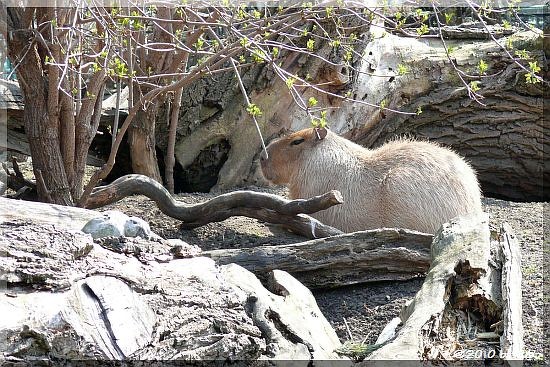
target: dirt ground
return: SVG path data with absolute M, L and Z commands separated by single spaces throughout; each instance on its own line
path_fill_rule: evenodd
M 528 359 L 541 360 L 544 342 L 543 323 L 543 240 L 548 251 L 548 239 L 543 239 L 543 212 L 549 208 L 548 203 L 518 203 L 486 198 L 483 202 L 485 211 L 489 213 L 492 226 L 498 227 L 502 222 L 507 221 L 515 231 L 519 239 L 522 251 L 523 293 L 523 313 L 525 352 Z M 404 282 L 349 286 L 337 289 L 313 291 L 319 306 L 336 331 L 342 342 L 350 340 L 374 343 L 380 332 L 390 319 L 398 315 L 402 306 L 415 295 L 421 286 L 423 279 L 417 279 Z M 253 219 L 242 217 L 234 217 L 218 223 L 213 223 L 191 230 L 180 229 L 178 221 L 166 216 L 147 198 L 143 196 L 128 197 L 101 210 L 115 209 L 148 220 L 153 231 L 166 238 L 178 238 L 207 250 L 222 248 L 242 248 L 260 245 L 277 245 L 305 241 L 302 237 L 290 233 L 279 227 L 265 224 Z M 216 194 L 195 193 L 178 195 L 177 200 L 191 204 L 207 200 Z M 282 188 L 265 188 L 249 187 L 245 189 L 271 192 L 280 195 L 286 195 L 286 190 Z
M 550 203 L 519 203 L 487 198 L 483 198 L 484 210 L 489 213 L 491 226 L 498 228 L 504 221 L 509 223 L 517 235 L 521 246 L 522 262 L 523 322 L 526 359 L 541 362 L 544 346 L 550 336 L 544 326 L 544 313 L 549 314 L 549 294 L 543 294 L 543 269 L 547 270 L 544 265 L 543 250 L 550 254 L 550 240 L 543 235 L 549 231 L 547 216 Z M 342 342 L 353 340 L 370 344 L 374 342 L 387 322 L 398 315 L 401 308 L 421 287 L 423 279 L 419 278 L 405 282 L 362 285 L 342 287 L 337 289 L 315 291 L 314 294 L 321 310 L 335 329 Z M 178 238 L 207 250 L 222 248 L 242 248 L 260 245 L 276 245 L 300 242 L 306 240 L 281 228 L 244 217 L 233 217 L 218 223 L 213 223 L 191 230 L 180 229 L 178 221 L 163 214 L 149 198 L 142 196 L 132 196 L 105 207 L 99 210 L 119 210 L 129 215 L 137 216 L 149 222 L 152 231 L 165 238 Z M 219 193 L 193 193 L 177 195 L 177 200 L 190 204 L 206 201 Z M 248 187 L 242 189 L 247 189 L 274 193 L 285 196 L 287 192 L 284 188 L 268 188 Z M 23 172 L 33 176 L 29 161 L 21 165 Z

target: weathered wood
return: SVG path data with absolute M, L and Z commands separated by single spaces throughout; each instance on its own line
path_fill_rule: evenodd
M 137 360 L 154 361 L 181 360 L 198 365 L 204 360 L 246 360 L 301 359 L 306 366 L 316 360 L 339 359 L 333 351 L 340 345 L 336 334 L 320 311 L 310 291 L 285 272 L 274 272 L 271 289 L 266 289 L 255 276 L 238 265 L 219 266 L 206 257 L 177 258 L 170 256 L 172 242 L 129 239 L 137 251 L 124 253 L 110 251 L 92 241 L 90 236 L 79 231 L 63 229 L 55 225 L 34 223 L 31 216 L 21 221 L 0 222 L 0 280 L 6 283 L 8 291 L 1 295 L 0 313 L 9 317 L 0 317 L 0 332 L 4 337 L 0 359 L 5 364 L 33 364 L 37 359 L 48 365 L 62 365 L 75 360 Z M 180 241 L 180 247 L 186 247 L 183 252 L 193 253 L 195 248 Z
M 322 195 L 308 199 L 288 200 L 277 195 L 250 191 L 237 191 L 220 195 L 206 202 L 193 205 L 184 204 L 176 201 L 162 185 L 149 177 L 141 175 L 126 175 L 105 186 L 98 187 L 94 189 L 86 204 L 87 208 L 97 208 L 117 201 L 127 196 L 135 194 L 142 194 L 153 200 L 164 214 L 182 221 L 182 228 L 194 228 L 211 222 L 224 220 L 232 216 L 241 215 L 277 224 L 282 224 L 300 234 L 310 238 L 316 238 L 339 234 L 343 233 L 306 215 L 325 209 L 343 202 L 340 192 L 334 190 Z
M 446 26 L 442 27 L 441 32 L 446 39 L 474 39 L 489 40 L 491 35 L 498 38 L 511 35 L 517 32 L 518 28 L 512 27 L 506 29 L 499 25 L 484 25 L 478 22 L 474 23 L 466 23 L 456 26 Z M 439 35 L 439 30 L 436 28 L 430 28 L 430 34 L 434 34 Z
M 413 361 L 418 360 L 458 361 L 464 359 L 503 358 L 512 364 L 514 360 L 522 360 L 521 281 L 518 253 L 519 247 L 506 227 L 501 228 L 500 241 L 491 241 L 487 215 L 459 217 L 444 225 L 435 236 L 432 246 L 432 262 L 424 283 L 410 304 L 404 307 L 400 316 L 403 323 L 395 338 L 372 353 L 364 364 L 369 366 L 370 360 L 381 360 L 396 359 Z M 501 339 L 500 346 L 494 341 Z
M 474 216 L 446 224 L 435 236 L 432 247 L 432 262 L 424 283 L 410 304 L 404 308 L 401 314 L 401 318 L 404 324 L 393 341 L 376 350 L 368 359 L 386 360 L 393 359 L 405 360 L 432 359 L 433 342 L 425 339 L 433 336 L 441 322 L 445 308 L 453 291 L 452 286 L 455 279 L 466 281 L 465 290 L 470 285 L 475 286 L 483 271 L 487 268 L 490 255 L 490 236 L 488 224 L 488 218 L 481 218 Z M 464 277 L 460 277 L 458 267 L 462 267 Z
M 500 227 L 499 242 L 501 246 L 502 264 L 502 296 L 504 303 L 504 308 L 502 318 L 504 330 L 500 340 L 502 357 L 511 364 L 518 363 L 523 359 L 523 345 L 522 302 L 521 269 L 521 262 L 520 245 L 510 226 L 506 222 Z
M 475 70 L 481 59 L 488 64 L 487 74 L 492 76 L 480 79 L 481 104 L 469 98 L 466 88 L 458 78 L 440 41 L 431 39 L 428 43 L 410 39 L 405 42 L 402 38 L 392 35 L 373 40 L 367 47 L 366 52 L 371 52 L 374 56 L 365 56 L 369 61 L 362 66 L 362 70 L 386 74 L 394 74 L 398 64 L 403 64 L 410 68 L 408 74 L 383 77 L 373 76 L 366 73 L 358 78 L 357 93 L 358 97 L 377 104 L 381 100 L 387 101 L 388 106 L 414 112 L 420 107 L 423 113 L 411 116 L 387 112 L 381 113 L 376 108 L 344 105 L 331 120 L 331 127 L 346 137 L 367 147 L 377 147 L 397 136 L 407 136 L 434 141 L 450 147 L 466 158 L 476 170 L 483 192 L 488 195 L 515 200 L 539 201 L 548 199 L 548 193 L 543 191 L 542 182 L 550 179 L 548 171 L 543 169 L 544 151 L 550 150 L 548 132 L 544 128 L 544 83 L 530 84 L 525 82 L 525 71 L 513 62 L 500 47 L 491 40 L 472 42 L 448 41 L 448 46 L 454 47 L 452 59 L 460 70 Z M 533 32 L 522 32 L 510 36 L 514 49 L 527 49 L 532 60 L 545 65 L 541 36 Z
M 203 255 L 212 258 L 219 264 L 237 263 L 260 277 L 275 269 L 287 271 L 309 288 L 326 288 L 368 282 L 404 280 L 413 278 L 425 273 L 429 267 L 429 254 L 432 235 L 401 229 L 377 229 L 312 240 L 295 244 L 275 246 L 261 246 L 243 249 L 229 249 L 205 251 Z
M 51 224 L 55 224 L 63 228 L 75 230 L 80 230 L 89 220 L 102 216 L 101 212 L 72 207 L 44 203 L 10 199 L 0 197 L 0 222 L 17 220 L 21 220 L 27 218 L 32 218 L 35 223 Z
M 4 141 L 0 140 L 0 148 L 3 148 L 30 156 L 31 156 L 31 153 L 28 141 L 26 135 L 13 130 L 8 127 L 7 134 L 7 140 Z M 102 166 L 106 162 L 101 158 L 100 158 L 88 153 L 87 156 L 87 164 L 98 167 Z

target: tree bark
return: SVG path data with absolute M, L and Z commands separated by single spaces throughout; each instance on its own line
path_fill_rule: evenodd
M 128 132 L 128 141 L 132 162 L 132 168 L 134 173 L 138 174 L 142 174 L 162 183 L 162 179 L 160 173 L 157 160 L 155 137 L 156 111 L 158 110 L 157 103 L 153 101 L 149 103 L 146 111 L 140 110 L 136 115 Z M 134 92 L 134 103 L 136 98 L 139 98 L 139 93 L 136 88 Z
M 456 362 L 466 359 L 485 359 L 498 358 L 512 362 L 522 359 L 521 281 L 518 244 L 510 240 L 514 237 L 507 226 L 502 227 L 498 240 L 492 242 L 488 222 L 488 216 L 484 214 L 458 217 L 443 226 L 435 236 L 432 246 L 431 265 L 423 285 L 412 301 L 402 309 L 400 317 L 403 324 L 394 339 L 389 341 L 373 352 L 362 365 L 368 366 L 374 360 L 421 360 Z M 476 352 L 481 349 L 481 358 Z
M 17 75 L 25 100 L 25 108 L 23 118 L 26 133 L 28 138 L 31 154 L 33 158 L 33 169 L 37 182 L 38 195 L 41 200 L 63 205 L 72 205 L 73 202 L 60 148 L 59 121 L 49 115 L 48 100 L 48 84 L 44 76 L 40 57 L 38 53 L 37 44 L 32 42 L 32 31 L 22 29 L 21 24 L 14 24 L 9 29 L 14 29 L 8 42 L 8 54 L 13 65 L 19 65 L 17 69 Z M 10 8 L 8 12 L 12 19 L 17 19 L 18 15 L 14 14 L 17 10 Z M 26 57 L 22 57 L 28 48 Z
M 425 273 L 429 269 L 430 255 L 430 247 L 433 237 L 432 235 L 400 229 L 376 229 L 312 240 L 300 243 L 276 246 L 267 245 L 244 249 L 229 249 L 204 251 L 203 255 L 210 257 L 221 265 L 235 263 L 249 270 L 262 278 L 272 270 L 277 269 L 283 270 L 291 274 L 310 289 L 331 288 L 368 282 L 389 281 L 397 281 L 415 278 Z

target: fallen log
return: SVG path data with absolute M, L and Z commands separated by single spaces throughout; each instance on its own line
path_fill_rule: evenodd
M 432 263 L 423 285 L 410 304 L 405 306 L 400 315 L 403 325 L 392 340 L 376 349 L 362 365 L 371 365 L 373 360 L 385 360 L 394 359 L 414 361 L 422 360 L 455 361 L 470 359 L 483 360 L 504 359 L 509 363 L 522 359 L 521 281 L 518 243 L 514 240 L 509 227 L 503 226 L 497 241 L 491 241 L 487 215 L 459 217 L 444 225 L 435 236 L 432 246 Z
M 0 222 L 23 220 L 30 218 L 36 223 L 47 224 L 55 224 L 63 229 L 80 230 L 89 220 L 102 216 L 101 212 L 79 208 L 38 202 L 11 199 L 0 197 Z
M 261 278 L 271 270 L 280 269 L 290 273 L 310 289 L 335 287 L 366 282 L 407 280 L 422 275 L 429 269 L 432 235 L 403 229 L 376 229 L 312 240 L 295 244 L 272 246 L 263 246 L 241 249 L 226 249 L 203 251 L 203 255 L 211 258 L 221 265 L 235 263 L 245 268 Z
M 276 224 L 281 224 L 299 234 L 309 238 L 318 238 L 342 234 L 339 230 L 324 224 L 304 214 L 310 214 L 343 203 L 343 199 L 338 191 L 333 190 L 322 195 L 307 199 L 289 200 L 277 195 L 252 191 L 236 191 L 220 195 L 206 202 L 192 205 L 186 204 L 176 201 L 162 185 L 149 177 L 143 175 L 131 174 L 122 177 L 105 186 L 95 188 L 85 204 L 86 208 L 96 208 L 113 203 L 128 196 L 136 194 L 144 195 L 154 201 L 162 212 L 171 217 L 182 221 L 181 227 L 187 229 L 198 227 L 208 223 L 222 221 L 232 216 L 245 216 Z
M 332 352 L 341 345 L 337 336 L 319 309 L 311 292 L 289 275 L 280 271 L 274 273 L 268 289 L 252 274 L 236 264 L 219 267 L 210 259 L 203 257 L 170 259 L 171 241 L 130 241 L 140 251 L 129 253 L 108 250 L 82 231 L 65 229 L 56 225 L 35 223 L 32 216 L 25 219 L 0 223 L 0 275 L 7 289 L 0 303 L 0 313 L 10 317 L 0 317 L 0 332 L 3 337 L 0 365 L 35 365 L 39 360 L 41 365 L 75 365 L 75 361 L 93 361 L 101 365 L 142 365 L 178 365 L 204 365 L 204 361 L 260 361 L 257 365 L 273 365 L 278 360 L 299 359 L 304 365 L 314 365 L 313 361 L 344 359 Z M 181 243 L 187 253 L 195 252 L 194 247 Z

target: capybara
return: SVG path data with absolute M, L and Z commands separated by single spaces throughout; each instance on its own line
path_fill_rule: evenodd
M 481 195 L 476 175 L 472 167 L 453 151 L 430 142 L 402 139 L 389 142 L 376 149 L 367 149 L 323 128 L 308 128 L 278 139 L 270 143 L 267 148 L 268 157 L 261 155 L 261 169 L 265 178 L 275 184 L 288 186 L 292 199 L 316 196 L 334 189 L 342 193 L 344 204 L 313 214 L 316 219 L 346 232 L 386 227 L 411 229 L 427 233 L 435 233 L 442 224 L 461 214 L 481 212 Z

